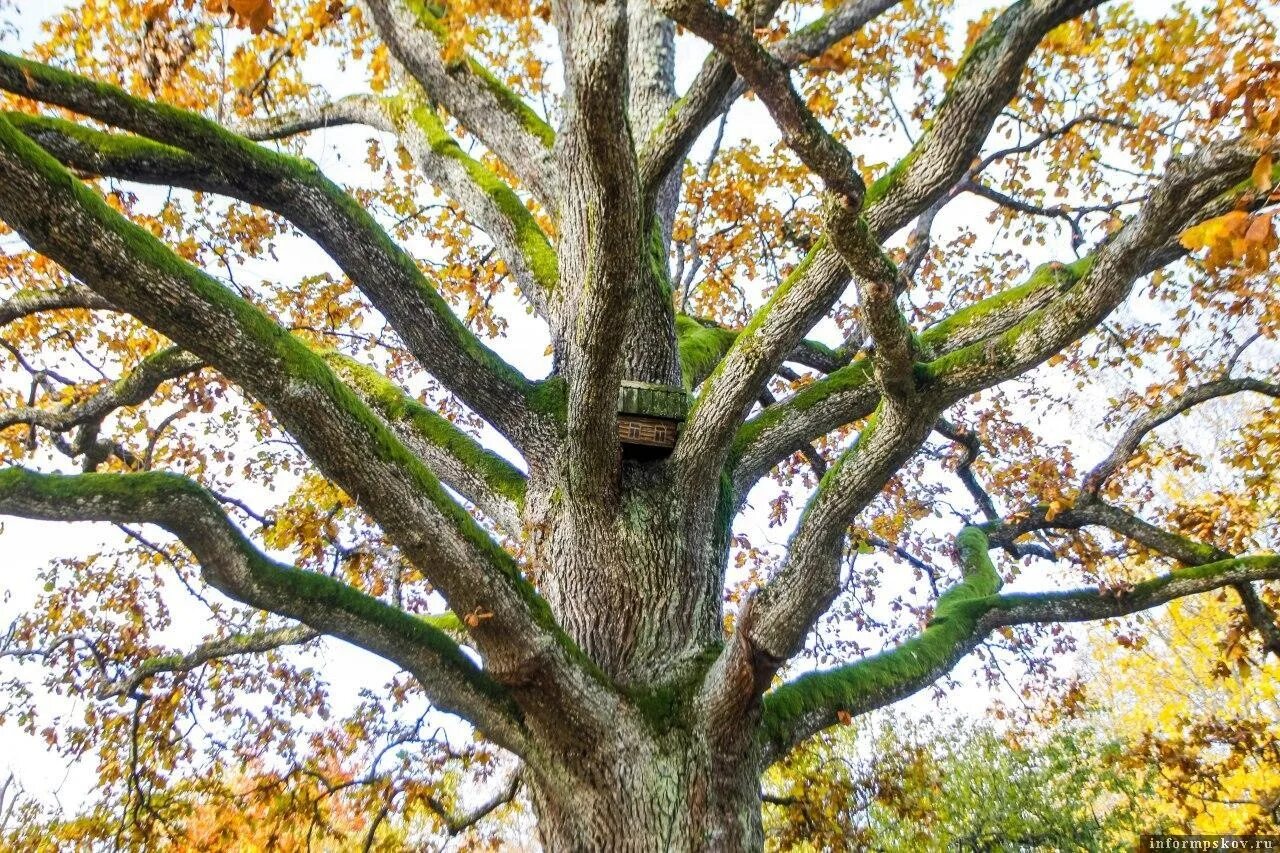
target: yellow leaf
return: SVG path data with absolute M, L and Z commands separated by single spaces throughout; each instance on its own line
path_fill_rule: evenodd
M 1199 249 L 1208 248 L 1230 238 L 1237 229 L 1247 218 L 1247 214 L 1241 211 L 1233 211 L 1222 216 L 1213 218 L 1183 231 L 1180 240 L 1183 246 L 1194 251 Z

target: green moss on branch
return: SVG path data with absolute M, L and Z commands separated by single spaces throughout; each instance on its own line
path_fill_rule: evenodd
M 502 457 L 486 448 L 443 416 L 411 397 L 392 381 L 374 369 L 340 353 L 329 351 L 321 356 L 348 378 L 388 421 L 407 423 L 425 440 L 439 448 L 478 476 L 492 492 L 511 501 L 518 507 L 523 505 L 527 480 L 518 469 Z
M 386 632 L 384 645 L 427 650 L 437 662 L 487 696 L 510 706 L 506 691 L 479 668 L 441 628 L 326 575 L 300 570 L 267 557 L 227 520 L 216 500 L 203 487 L 186 477 L 166 472 L 61 474 L 43 474 L 18 467 L 0 469 L 0 511 L 64 520 L 136 521 L 157 524 L 187 542 L 199 558 L 212 562 L 210 532 L 221 528 L 221 542 L 230 543 L 248 568 L 249 588 L 245 590 L 225 567 L 203 566 L 210 581 L 226 593 L 261 608 L 288 615 L 331 634 L 364 645 L 360 637 L 345 636 L 333 618 L 336 611 Z
M 736 459 L 763 434 L 799 412 L 805 411 L 829 399 L 834 395 L 866 387 L 873 379 L 873 369 L 869 358 L 861 358 L 802 388 L 793 396 L 780 404 L 766 408 L 755 417 L 745 422 L 738 430 L 732 447 L 732 458 Z
M 549 294 L 558 284 L 558 258 L 546 235 L 539 226 L 531 213 L 515 192 L 490 169 L 468 155 L 448 132 L 433 108 L 426 104 L 398 100 L 393 102 L 393 107 L 403 110 L 425 136 L 433 152 L 456 162 L 463 168 L 470 179 L 490 200 L 495 208 L 508 220 L 514 233 L 516 245 L 539 286 Z
M 715 369 L 737 337 L 737 333 L 714 324 L 701 322 L 689 315 L 677 315 L 675 322 L 682 376 L 686 390 L 692 390 Z
M 532 389 L 532 383 L 479 340 L 461 323 L 415 262 L 356 200 L 324 176 L 313 162 L 284 154 L 253 142 L 195 113 L 135 97 L 116 87 L 0 52 L 0 87 L 71 109 L 150 138 L 136 138 L 81 129 L 71 130 L 48 119 L 19 119 L 33 129 L 39 121 L 44 129 L 70 133 L 69 138 L 93 151 L 106 165 L 142 164 L 177 182 L 175 171 L 194 170 L 215 183 L 214 191 L 227 192 L 291 218 L 297 213 L 288 202 L 296 193 L 281 194 L 264 188 L 290 185 L 319 193 L 328 204 L 325 225 L 366 235 L 368 246 L 393 265 L 406 287 L 412 287 L 434 319 L 446 345 L 512 389 L 522 400 Z M 310 223 L 298 222 L 309 235 L 328 248 L 314 215 Z M 358 285 L 373 295 L 384 283 L 363 280 L 353 273 Z M 544 252 L 534 260 L 540 275 L 549 275 L 549 259 Z M 526 228 L 521 239 L 535 245 Z M 205 164 L 217 164 L 220 173 Z
M 1001 582 L 987 553 L 987 537 L 979 528 L 967 527 L 957 538 L 957 548 L 963 566 L 964 580 L 940 596 L 934 617 L 923 632 L 897 647 L 837 669 L 805 675 L 774 690 L 764 698 L 762 738 L 781 746 L 787 743 L 795 727 L 808 715 L 821 714 L 823 726 L 835 723 L 838 711 L 862 712 L 898 699 L 944 673 L 968 650 L 987 602 L 999 588 Z
M 532 136 L 549 149 L 555 144 L 555 130 L 516 93 L 500 81 L 492 72 L 469 54 L 463 62 L 467 71 L 474 75 L 504 111 L 510 115 Z M 420 0 L 407 0 L 406 5 L 417 17 L 420 24 L 434 35 L 443 45 L 451 37 L 443 22 L 444 9 L 438 5 Z

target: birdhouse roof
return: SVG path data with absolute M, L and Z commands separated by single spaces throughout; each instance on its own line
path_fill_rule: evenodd
M 628 380 L 624 380 L 620 385 L 618 397 L 618 410 L 620 414 L 628 414 L 675 420 L 684 420 L 688 407 L 688 398 L 686 392 L 681 387 Z

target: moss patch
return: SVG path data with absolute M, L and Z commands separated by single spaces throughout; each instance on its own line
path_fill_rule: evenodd
M 427 441 L 440 448 L 478 476 L 492 492 L 522 507 L 526 488 L 526 479 L 520 471 L 501 456 L 487 449 L 444 417 L 411 397 L 381 373 L 340 353 L 330 351 L 322 354 L 323 358 L 346 376 L 368 396 L 380 413 L 390 421 L 408 423 Z
M 546 292 L 553 291 L 558 282 L 558 258 L 548 239 L 528 209 L 513 190 L 490 169 L 468 155 L 448 132 L 437 114 L 429 105 L 398 99 L 392 105 L 422 131 L 433 151 L 460 164 L 472 182 L 488 197 L 495 207 L 509 222 L 514 232 L 516 245 L 539 286 Z
M 680 314 L 675 317 L 675 324 L 683 382 L 687 390 L 692 390 L 715 369 L 737 337 L 737 333 L 720 327 L 712 323 L 704 323 L 687 315 Z

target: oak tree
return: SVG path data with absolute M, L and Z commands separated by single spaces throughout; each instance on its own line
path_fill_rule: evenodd
M 456 833 L 522 788 L 546 849 L 752 849 L 762 846 L 761 772 L 817 733 L 934 685 L 971 652 L 993 666 L 1015 655 L 1034 674 L 1072 642 L 1060 623 L 1122 616 L 1218 589 L 1240 598 L 1232 618 L 1280 649 L 1271 589 L 1280 561 L 1213 523 L 1214 508 L 1150 504 L 1161 469 L 1198 460 L 1147 437 L 1168 419 L 1227 395 L 1280 396 L 1270 360 L 1280 316 L 1270 262 L 1280 109 L 1274 8 L 1248 0 L 1148 11 L 1102 0 L 1022 0 L 985 11 L 937 0 L 743 1 L 75 0 L 17 53 L 0 53 L 0 218 L 5 224 L 0 514 L 59 521 L 116 523 L 127 540 L 44 568 L 45 591 L 5 640 L 5 657 L 46 662 L 46 689 L 85 698 L 80 717 L 41 727 L 30 685 L 11 680 L 9 714 L 75 758 L 96 754 L 104 801 L 60 832 L 128 844 L 182 836 L 184 823 L 250 797 L 287 832 L 362 819 L 366 846 L 391 845 L 414 814 Z M 397 674 L 331 722 L 324 663 L 304 656 L 334 640 L 389 662 Z M 685 409 L 673 448 L 640 453 L 619 438 L 620 388 L 654 387 Z M 511 756 L 519 771 L 477 809 L 448 795 L 440 772 L 452 761 L 486 773 Z M 403 713 L 421 699 L 472 724 L 485 745 L 461 751 Z M 174 650 L 165 632 L 194 605 L 208 622 L 204 643 Z M 1112 427 L 1101 462 L 1078 471 L 1074 435 Z M 1246 443 L 1266 447 L 1275 430 L 1265 416 L 1244 424 Z M 1241 453 L 1241 478 L 1262 460 Z

